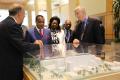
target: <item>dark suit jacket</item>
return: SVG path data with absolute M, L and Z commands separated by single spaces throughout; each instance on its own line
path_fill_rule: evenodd
M 8 17 L 0 23 L 0 80 L 23 80 L 23 55 L 26 51 L 27 52 L 39 49 L 39 46 L 37 45 L 31 44 L 23 41 L 23 37 L 22 28 L 21 29 L 20 25 L 16 24 L 16 23 L 13 18 L 9 17 Z
M 103 44 L 104 43 L 102 38 L 103 38 L 101 33 L 102 33 L 100 28 L 100 24 L 98 20 L 96 19 L 88 18 L 86 24 L 84 33 L 82 41 L 81 39 L 82 31 L 83 27 L 81 23 L 78 23 L 76 26 L 76 28 L 74 32 L 74 39 L 79 39 L 81 42 L 90 43 Z
M 68 43 L 72 43 L 73 41 L 73 31 L 70 29 L 69 28 L 70 37 L 68 41 L 67 40 L 65 35 L 65 42 Z M 64 28 L 64 30 L 66 34 L 66 30 Z
M 49 29 L 45 29 L 44 27 L 43 32 L 43 38 L 37 30 L 36 27 L 34 27 L 30 29 L 26 32 L 25 40 L 31 42 L 32 43 L 36 40 L 42 40 L 43 42 L 43 44 L 50 44 L 51 42 L 51 34 Z

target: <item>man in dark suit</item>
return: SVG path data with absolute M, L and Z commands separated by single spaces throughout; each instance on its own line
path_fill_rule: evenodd
M 44 27 L 44 21 L 45 21 L 43 16 L 41 15 L 37 15 L 36 18 L 36 26 L 33 27 L 26 32 L 25 40 L 28 41 L 32 43 L 36 40 L 40 40 L 44 45 L 52 43 L 51 42 L 51 36 L 50 29 Z
M 103 43 L 105 43 L 105 29 L 103 24 L 101 20 L 99 20 L 100 22 L 100 26 L 102 37 L 103 41 L 102 39 Z
M 83 8 L 79 6 L 79 8 L 78 6 L 75 10 L 75 14 L 78 19 L 78 20 L 75 31 L 74 36 L 73 44 L 74 43 L 81 43 L 81 42 L 85 43 L 89 43 L 102 44 L 104 43 L 102 38 L 103 38 L 101 33 L 102 33 L 100 28 L 100 24 L 99 20 L 91 18 L 87 16 L 86 17 L 86 13 L 85 8 Z
M 69 20 L 65 20 L 64 26 L 65 38 L 65 42 L 68 43 L 72 43 L 72 42 L 73 38 L 72 40 L 73 36 L 73 31 L 69 28 L 71 28 L 71 21 Z
M 0 23 L 0 80 L 23 80 L 23 55 L 24 53 L 36 50 L 39 50 L 39 41 L 36 41 L 35 44 L 28 43 L 23 41 L 23 35 L 21 25 L 23 21 L 25 14 L 25 12 L 23 6 L 19 4 L 16 4 L 12 6 L 13 7 L 9 9 L 9 16 L 1 22 Z

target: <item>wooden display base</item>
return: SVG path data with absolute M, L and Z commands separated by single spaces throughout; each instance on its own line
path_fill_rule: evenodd
M 24 65 L 23 69 L 24 73 L 24 80 L 37 80 L 30 72 Z

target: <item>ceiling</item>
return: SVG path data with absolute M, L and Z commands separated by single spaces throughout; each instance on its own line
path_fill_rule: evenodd
M 25 5 L 30 5 L 34 6 L 34 1 L 36 0 L 0 0 L 0 8 L 7 9 L 12 5 L 10 4 L 17 3 L 21 3 Z M 52 7 L 56 7 L 61 5 L 69 3 L 68 2 L 68 0 L 51 0 L 52 4 Z M 41 3 L 37 3 L 41 6 L 39 7 L 45 10 L 47 8 L 45 7 L 46 5 L 46 0 L 37 0 Z
M 3 9 L 7 9 L 14 3 L 20 3 L 24 5 L 28 3 L 26 2 L 29 0 L 0 0 L 0 8 Z
M 0 0 L 0 3 L 2 3 L 6 4 L 19 2 L 20 3 L 24 3 L 29 0 Z
M 51 4 L 52 8 L 54 8 L 58 6 L 63 5 L 68 3 L 68 0 L 51 0 Z M 45 8 L 47 1 L 45 0 L 37 0 L 39 1 L 38 5 L 39 3 L 40 8 L 45 9 L 46 7 Z M 34 0 L 29 0 L 28 3 L 28 4 L 33 5 L 34 5 Z

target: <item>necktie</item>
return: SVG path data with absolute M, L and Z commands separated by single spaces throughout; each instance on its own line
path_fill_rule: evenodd
M 81 25 L 82 29 L 82 32 L 84 32 L 85 28 L 85 22 L 83 21 Z
M 81 33 L 82 31 L 81 36 L 81 40 L 82 40 L 84 35 L 85 29 L 85 22 L 82 22 L 81 25 L 82 28 Z
M 66 33 L 66 42 L 69 42 L 70 34 L 69 30 L 67 30 Z
M 40 36 L 43 37 L 43 30 L 41 29 L 38 31 L 40 32 Z

